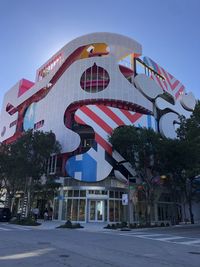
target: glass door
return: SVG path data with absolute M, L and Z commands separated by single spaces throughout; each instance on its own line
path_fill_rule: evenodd
M 89 203 L 90 203 L 89 208 L 89 221 L 95 221 L 96 217 L 96 201 L 94 200 L 90 200 Z
M 104 220 L 104 200 L 89 200 L 89 221 L 92 222 L 103 222 Z

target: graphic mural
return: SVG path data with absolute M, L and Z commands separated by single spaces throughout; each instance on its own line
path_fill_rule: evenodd
M 75 121 L 80 124 L 84 125 L 88 125 L 92 127 L 95 133 L 95 141 L 93 146 L 86 153 L 71 157 L 66 164 L 66 170 L 68 174 L 78 180 L 94 182 L 95 181 L 99 181 L 105 179 L 110 173 L 117 162 L 124 160 L 117 152 L 113 153 L 112 146 L 107 139 L 114 129 L 120 126 L 127 125 L 134 125 L 137 127 L 143 127 L 152 128 L 156 131 L 156 122 L 153 116 L 147 115 L 142 114 L 130 111 L 101 105 L 89 105 L 87 106 L 83 106 L 76 111 L 75 116 Z M 125 164 L 124 166 L 124 172 L 121 174 L 125 177 L 128 177 L 128 174 L 132 176 L 133 172 L 130 167 L 127 171 Z
M 176 128 L 179 122 L 179 115 L 183 115 L 188 118 L 195 106 L 196 101 L 192 93 L 186 93 L 186 89 L 181 82 L 151 59 L 147 57 L 141 59 L 142 51 L 142 46 L 136 41 L 121 35 L 110 33 L 94 33 L 77 38 L 65 46 L 37 70 L 37 75 L 35 83 L 27 81 L 23 88 L 20 82 L 12 88 L 5 96 L 0 119 L 0 142 L 13 142 L 25 131 L 30 129 L 54 132 L 58 141 L 62 144 L 62 155 L 68 155 L 65 164 L 65 169 L 68 175 L 80 181 L 91 182 L 96 182 L 104 179 L 109 175 L 116 163 L 123 160 L 120 154 L 112 150 L 112 146 L 108 141 L 108 137 L 116 127 L 127 125 L 134 125 L 138 127 L 150 127 L 167 137 L 176 138 Z M 75 121 L 77 125 L 90 126 L 94 132 L 94 139 L 92 147 L 85 153 L 77 152 L 81 142 L 80 135 L 71 128 L 71 115 L 65 116 L 65 112 L 71 108 Z M 121 177 L 125 178 L 134 173 L 128 164 L 122 164 Z M 142 66 L 143 72 L 139 72 L 137 68 L 137 61 Z

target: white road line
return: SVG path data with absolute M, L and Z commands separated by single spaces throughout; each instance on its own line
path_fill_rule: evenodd
M 188 245 L 197 244 L 198 242 L 200 246 L 200 239 L 197 240 L 187 241 L 182 242 L 178 242 L 178 243 Z
M 158 237 L 166 234 L 164 234 L 150 234 L 140 235 L 128 233 L 121 233 L 118 235 L 132 237 L 136 237 L 144 239 L 148 239 L 151 240 L 171 243 L 185 245 L 196 245 L 200 246 L 200 239 L 187 241 L 181 241 L 181 239 L 190 239 L 189 237 L 173 236 L 166 235 L 166 237 Z
M 11 231 L 11 229 L 0 227 L 0 230 L 7 231 Z
M 31 228 L 27 228 L 20 226 L 19 227 L 17 226 L 12 225 L 11 228 L 11 230 L 22 230 L 29 231 L 30 229 Z
M 170 240 L 168 241 L 172 240 L 183 239 L 185 239 L 185 237 L 175 236 L 171 237 L 159 238 L 156 238 L 156 240 L 163 241 L 167 241 Z
M 155 239 L 158 235 L 158 237 L 161 236 L 165 236 L 165 234 L 140 234 L 136 236 L 139 237 L 145 238 L 148 237 L 146 238 L 150 237 L 151 238 L 155 237 Z

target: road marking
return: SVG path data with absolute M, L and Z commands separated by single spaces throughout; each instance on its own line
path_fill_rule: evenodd
M 11 229 L 0 227 L 0 230 L 7 231 L 11 231 Z
M 200 246 L 200 239 L 195 239 L 191 240 L 192 238 L 180 236 L 171 236 L 168 234 L 148 234 L 128 233 L 120 233 L 117 235 L 123 236 L 134 237 L 139 238 L 152 240 L 157 241 L 166 242 L 176 244 L 186 245 L 195 246 Z M 187 240 L 189 241 L 180 241 L 183 239 Z
M 159 238 L 157 239 L 156 237 L 156 240 L 163 241 L 167 241 L 170 240 L 168 241 L 172 240 L 185 239 L 185 237 L 175 236 L 171 237 Z
M 27 231 L 31 230 L 31 228 L 27 228 L 22 226 L 12 225 L 4 225 L 7 227 L 0 227 L 0 230 L 8 231 L 12 231 L 17 230 Z M 2 225 L 4 226 L 3 223 Z
M 135 235 L 142 238 L 144 237 L 144 238 L 148 237 L 146 238 L 151 237 L 149 238 L 154 237 L 158 237 L 156 236 L 160 237 L 158 236 L 163 236 L 166 234 L 138 234 L 140 235 Z
M 193 240 L 189 241 L 179 242 L 181 244 L 189 245 L 198 244 L 198 242 L 200 246 L 200 239 L 197 240 Z

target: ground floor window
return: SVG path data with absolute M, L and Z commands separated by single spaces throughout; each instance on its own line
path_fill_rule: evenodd
M 86 204 L 86 200 L 84 199 L 68 199 L 63 201 L 62 218 L 62 220 L 80 221 L 85 221 L 85 216 Z
M 59 218 L 63 220 L 67 220 L 85 222 L 120 222 L 125 220 L 123 208 L 122 203 L 122 196 L 123 192 L 117 189 L 107 190 L 109 189 L 95 187 L 94 190 L 91 186 L 91 188 L 85 190 L 81 189 L 74 188 L 74 189 L 70 188 L 64 191 L 62 196 L 58 197 L 59 201 L 61 214 L 60 214 Z

